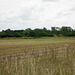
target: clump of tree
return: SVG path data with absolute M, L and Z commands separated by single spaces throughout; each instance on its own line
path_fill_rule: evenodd
M 6 30 L 2 30 L 0 33 L 0 38 L 9 37 L 36 37 L 34 38 L 39 37 L 47 37 L 60 36 L 75 36 L 75 30 L 74 30 L 70 27 L 60 27 L 62 28 L 56 27 L 52 27 L 51 30 L 45 29 L 47 28 L 40 29 L 38 28 L 33 30 L 29 28 L 28 28 L 24 30 L 12 30 L 8 29 Z

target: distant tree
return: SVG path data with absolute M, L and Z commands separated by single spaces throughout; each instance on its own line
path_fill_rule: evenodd
M 16 32 L 13 34 L 13 37 L 22 37 L 22 35 L 20 33 Z
M 63 27 L 60 29 L 60 33 L 63 35 L 66 35 L 71 32 L 72 32 L 73 29 L 70 27 Z
M 37 34 L 33 31 L 35 30 L 31 30 L 29 33 L 29 36 L 32 37 L 37 37 Z
M 29 34 L 31 30 L 30 28 L 26 28 L 28 29 L 24 30 L 24 36 L 30 37 L 29 36 Z
M 56 30 L 59 31 L 60 31 L 61 28 L 60 27 L 56 27 Z
M 0 37 L 3 38 L 7 36 L 5 32 L 4 33 L 4 29 L 1 33 L 0 31 Z
M 0 36 L 1 38 L 6 37 L 47 37 L 60 36 L 60 35 L 63 36 L 75 36 L 75 30 L 74 30 L 70 27 L 65 26 L 60 28 L 58 27 L 52 27 L 52 30 L 48 30 L 44 27 L 43 29 L 39 29 L 39 28 L 33 30 L 30 28 L 28 28 L 24 30 L 9 30 L 11 29 L 4 30 L 0 32 Z

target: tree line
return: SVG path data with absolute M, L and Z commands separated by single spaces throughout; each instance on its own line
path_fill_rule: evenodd
M 60 27 L 62 28 L 56 27 L 52 27 L 51 30 L 46 29 L 45 27 L 42 29 L 37 28 L 33 30 L 30 28 L 28 28 L 24 30 L 12 30 L 8 29 L 6 30 L 2 30 L 0 33 L 0 38 L 11 37 L 36 37 L 34 38 L 41 37 L 48 37 L 61 36 L 75 36 L 75 30 L 74 30 L 70 27 L 65 27 L 67 26 L 63 27 Z

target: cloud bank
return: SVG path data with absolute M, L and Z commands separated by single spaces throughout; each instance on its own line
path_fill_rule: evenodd
M 58 2 L 60 0 L 42 0 L 45 2 Z
M 65 26 L 70 26 L 75 29 L 75 20 L 74 22 L 75 18 L 75 1 L 73 0 L 10 0 L 12 1 L 8 0 L 3 0 L 1 1 L 0 2 L 0 31 L 3 30 L 7 29 L 9 28 L 14 30 L 15 29 L 20 29 L 33 28 L 31 29 L 37 28 L 41 28 L 45 27 L 49 29 L 51 28 L 49 27 L 55 26 L 59 26 L 59 27 L 63 26 L 67 25 Z

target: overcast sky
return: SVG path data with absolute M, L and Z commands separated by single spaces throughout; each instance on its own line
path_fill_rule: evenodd
M 47 27 L 45 28 L 50 29 L 50 27 L 55 26 L 61 27 L 62 26 L 70 26 L 75 29 L 75 0 L 0 0 L 0 31 L 3 30 L 7 29 L 9 28 L 14 30 L 19 29 L 23 29 L 30 28 L 34 29 L 36 28 L 40 28 Z

